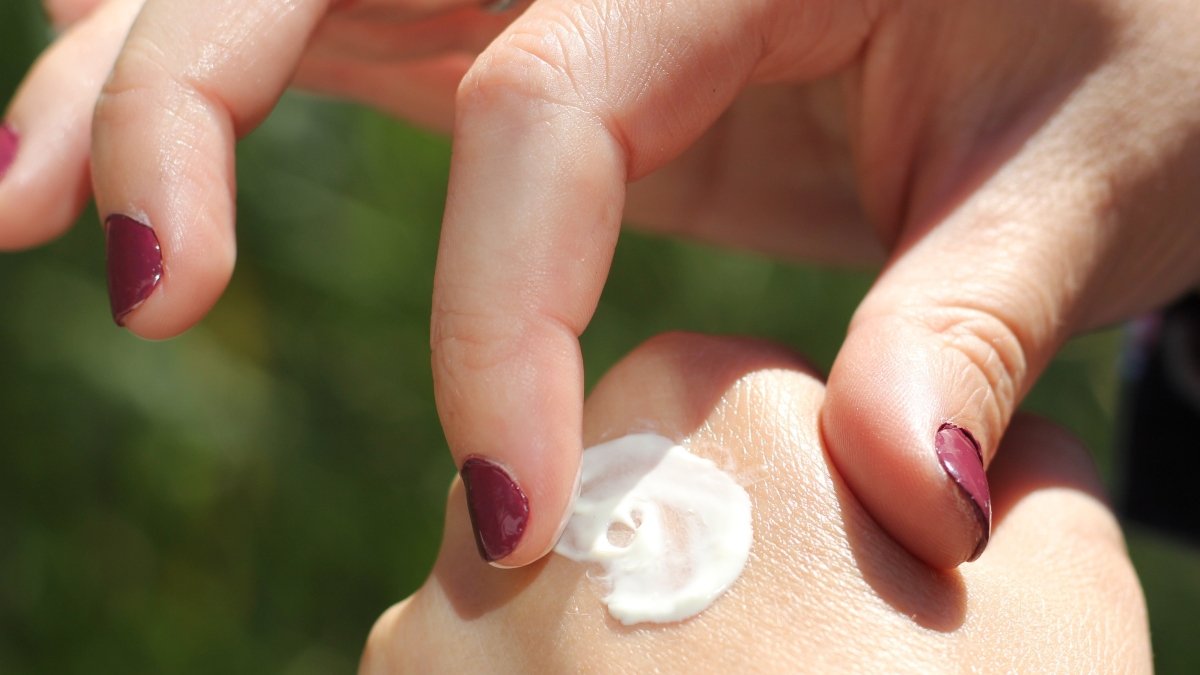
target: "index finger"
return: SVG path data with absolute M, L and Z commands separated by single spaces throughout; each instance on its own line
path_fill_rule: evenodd
M 459 89 L 452 173 L 435 283 L 432 341 L 436 397 L 449 444 L 462 470 L 479 550 L 483 558 L 509 566 L 530 563 L 549 550 L 564 520 L 579 468 L 583 371 L 578 339 L 595 310 L 617 237 L 627 183 L 672 160 L 714 122 L 765 60 L 776 56 L 798 77 L 818 77 L 851 59 L 862 32 L 836 2 L 824 13 L 799 12 L 780 29 L 767 3 L 660 3 L 649 0 L 540 0 L 483 52 Z M 790 54 L 773 45 L 782 39 L 798 51 Z
M 644 44 L 626 54 L 588 54 L 589 46 L 631 39 L 641 31 L 618 36 L 620 22 L 606 22 L 599 9 L 566 0 L 537 2 L 482 54 L 459 88 L 449 193 L 436 270 L 431 340 L 436 399 L 449 444 L 461 469 L 479 553 L 487 561 L 506 566 L 526 565 L 550 551 L 574 496 L 582 447 L 583 366 L 578 340 L 596 308 L 618 235 L 632 150 L 618 128 L 638 112 L 649 123 L 650 111 L 634 111 L 620 101 L 609 83 L 628 80 L 656 45 Z M 630 7 L 632 21 L 647 20 L 649 12 Z

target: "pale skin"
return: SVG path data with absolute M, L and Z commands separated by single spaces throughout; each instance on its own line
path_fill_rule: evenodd
M 1159 306 L 1200 281 L 1200 40 L 1200 16 L 1191 0 L 835 1 L 658 2 L 651 0 L 539 0 L 498 16 L 462 0 L 106 0 L 47 1 L 57 24 L 69 28 L 31 72 L 5 116 L 22 138 L 19 153 L 0 185 L 0 246 L 17 249 L 46 241 L 68 227 L 91 191 L 102 214 L 127 213 L 149 221 L 162 245 L 163 281 L 125 322 L 139 336 L 164 339 L 185 330 L 208 312 L 228 282 L 234 263 L 234 141 L 262 121 L 289 83 L 359 100 L 453 135 L 454 154 L 435 285 L 432 348 L 437 404 L 454 458 L 483 455 L 507 467 L 529 500 L 529 526 L 503 566 L 528 565 L 548 552 L 572 498 L 583 440 L 583 377 L 578 340 L 596 308 L 623 216 L 644 227 L 782 255 L 834 262 L 883 263 L 883 272 L 858 309 L 832 371 L 819 419 L 831 459 L 859 502 L 904 547 L 932 567 L 952 569 L 976 550 L 979 528 L 933 452 L 934 431 L 946 421 L 971 431 L 989 465 L 1023 395 L 1067 337 Z
M 459 480 L 451 487 L 442 547 L 433 574 L 415 595 L 386 612 L 372 629 L 359 671 L 365 675 L 399 672 L 628 673 L 665 672 L 887 672 L 891 673 L 1152 672 L 1143 598 L 1114 518 L 1106 507 L 1088 454 L 1075 439 L 1045 421 L 1017 418 L 991 471 L 998 517 L 989 555 L 954 571 L 936 572 L 905 551 L 872 520 L 833 468 L 817 427 L 826 388 L 799 359 L 779 348 L 746 340 L 677 334 L 652 339 L 616 366 L 597 387 L 584 407 L 584 436 L 589 445 L 648 427 L 678 439 L 740 477 L 752 497 L 755 538 L 748 566 L 733 588 L 702 614 L 680 624 L 624 627 L 608 616 L 602 603 L 603 586 L 578 564 L 556 555 L 520 570 L 496 570 L 480 562 L 472 544 Z

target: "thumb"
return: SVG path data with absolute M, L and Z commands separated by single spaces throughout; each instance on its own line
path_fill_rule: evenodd
M 1080 300 L 1096 270 L 1104 230 L 1091 223 L 1093 193 L 1076 178 L 1031 190 L 1027 180 L 1039 172 L 1017 166 L 995 176 L 990 184 L 933 227 L 905 233 L 892 261 L 858 309 L 831 372 L 821 425 L 834 463 L 860 501 L 886 530 L 911 552 L 936 568 L 950 568 L 980 556 L 991 534 L 991 504 L 985 471 L 1020 400 L 1069 334 Z

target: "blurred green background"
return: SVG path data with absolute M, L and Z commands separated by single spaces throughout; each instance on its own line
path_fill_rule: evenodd
M 272 118 L 239 147 L 239 264 L 231 286 L 209 318 L 182 338 L 162 343 L 144 342 L 113 326 L 108 314 L 101 229 L 93 212 L 59 242 L 34 250 L 0 257 L 0 673 L 153 672 L 175 673 L 350 672 L 374 617 L 421 584 L 436 551 L 446 487 L 453 471 L 433 406 L 427 340 L 431 278 L 448 165 L 448 143 L 353 106 L 290 96 Z M 632 347 L 657 332 L 674 329 L 766 336 L 800 348 L 827 368 L 869 276 L 774 263 L 753 257 L 625 234 L 597 316 L 584 339 L 589 384 Z M 1200 553 L 1134 528 L 1129 542 L 1148 594 L 1158 665 L 1162 672 L 1200 672 Z M 1075 341 L 1054 364 L 1027 404 L 1070 427 L 1096 449 L 1101 466 L 1110 474 L 1118 335 L 1110 332 Z M 0 100 L 8 100 L 50 35 L 35 0 L 0 2 Z

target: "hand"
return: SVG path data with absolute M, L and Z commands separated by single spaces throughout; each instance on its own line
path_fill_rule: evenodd
M 777 348 L 742 340 L 671 334 L 652 340 L 617 365 L 599 385 L 585 407 L 584 432 L 590 444 L 652 427 L 744 476 L 754 507 L 755 541 L 743 577 L 709 609 L 685 623 L 625 628 L 608 616 L 601 602 L 602 588 L 581 566 L 557 555 L 521 570 L 499 571 L 480 563 L 471 543 L 460 481 L 451 488 L 442 548 L 432 575 L 416 595 L 385 613 L 373 630 L 359 671 L 365 674 L 401 672 L 1020 672 L 1032 669 L 1068 672 L 1151 672 L 1149 637 L 1141 595 L 1116 524 L 1099 496 L 1098 481 L 1083 447 L 1046 422 L 1025 418 L 1014 422 L 992 471 L 997 526 L 988 557 L 958 571 L 934 572 L 899 547 L 865 512 L 829 462 L 817 426 L 824 388 L 797 359 Z
M 647 227 L 785 254 L 835 261 L 885 260 L 885 271 L 863 302 L 832 370 L 822 425 L 834 462 L 870 513 L 908 549 L 933 566 L 948 568 L 979 554 L 989 538 L 991 505 L 982 466 L 990 463 L 1016 406 L 1061 343 L 1074 333 L 1148 309 L 1200 281 L 1200 230 L 1190 225 L 1200 197 L 1192 187 L 1200 174 L 1200 47 L 1191 37 L 1198 19 L 1187 3 L 1096 0 L 956 4 L 761 0 L 733 5 L 537 0 L 472 62 L 472 54 L 505 22 L 467 8 L 407 24 L 414 9 L 400 0 L 359 0 L 335 11 L 392 20 L 387 30 L 361 22 L 337 37 L 326 0 L 194 3 L 148 0 L 95 109 L 92 172 L 101 213 L 132 216 L 109 221 L 115 314 L 139 335 L 164 338 L 197 321 L 223 289 L 233 265 L 232 140 L 262 119 L 295 69 L 300 83 L 376 103 L 437 126 L 456 108 L 454 159 L 436 281 L 432 336 L 436 394 L 447 437 L 460 466 L 471 455 L 505 467 L 517 486 L 505 504 L 475 503 L 485 556 L 508 565 L 528 564 L 548 551 L 570 500 L 579 462 L 583 375 L 577 340 L 596 306 L 628 194 L 628 214 Z M 12 106 L 23 146 L 0 191 L 0 217 L 11 243 L 30 243 L 68 221 L 55 200 L 66 184 L 85 192 L 88 87 L 70 86 L 83 70 L 51 66 L 49 54 Z M 111 0 L 50 52 L 102 78 L 90 48 L 111 47 L 137 9 L 135 1 Z M 513 536 L 496 536 L 487 522 L 524 516 Z
M 171 288 L 172 301 L 129 327 L 145 337 L 166 337 L 183 331 L 201 317 L 222 291 L 233 265 L 232 151 L 222 145 L 253 127 L 271 109 L 288 78 L 317 92 L 350 96 L 434 129 L 449 131 L 454 91 L 473 58 L 512 18 L 483 11 L 471 0 L 346 0 L 309 2 L 206 5 L 202 10 L 216 25 L 210 42 L 171 41 L 175 37 L 200 33 L 207 23 L 188 24 L 187 7 L 148 9 L 142 23 L 160 23 L 146 36 L 142 30 L 124 43 L 146 0 L 43 0 L 60 35 L 35 64 L 4 115 L 6 134 L 0 143 L 0 251 L 38 245 L 64 232 L 75 220 L 92 191 L 89 167 L 94 110 L 119 53 L 150 80 L 111 78 L 104 92 L 127 107 L 114 111 L 114 122 L 128 135 L 113 137 L 116 170 L 97 172 L 108 179 L 97 196 L 104 200 L 108 182 L 119 194 L 145 203 L 133 205 L 139 210 L 164 211 L 159 239 L 168 262 L 159 288 Z M 197 88 L 203 84 L 228 98 L 209 100 Z M 259 90 L 256 85 L 274 77 L 277 86 Z M 171 167 L 192 167 L 185 175 L 171 175 Z M 142 159 L 135 163 L 121 163 L 125 154 Z M 107 126 L 104 105 L 98 127 Z
M 454 160 L 435 289 L 434 360 L 439 407 L 453 451 L 498 458 L 525 488 L 532 514 L 524 541 L 502 561 L 509 565 L 532 561 L 552 540 L 577 469 L 576 433 L 582 379 L 575 337 L 585 329 L 601 290 L 623 205 L 632 219 L 666 231 L 730 244 L 838 261 L 870 259 L 884 250 L 884 271 L 857 311 L 831 372 L 821 428 L 838 471 L 874 518 L 913 553 L 934 567 L 949 568 L 979 555 L 990 537 L 991 509 L 983 466 L 991 462 L 1018 403 L 1062 343 L 1073 334 L 1144 311 L 1200 282 L 1200 191 L 1200 44 L 1191 37 L 1200 20 L 1189 4 L 1105 0 L 1045 2 L 821 2 L 681 3 L 539 0 L 478 58 L 459 90 Z

